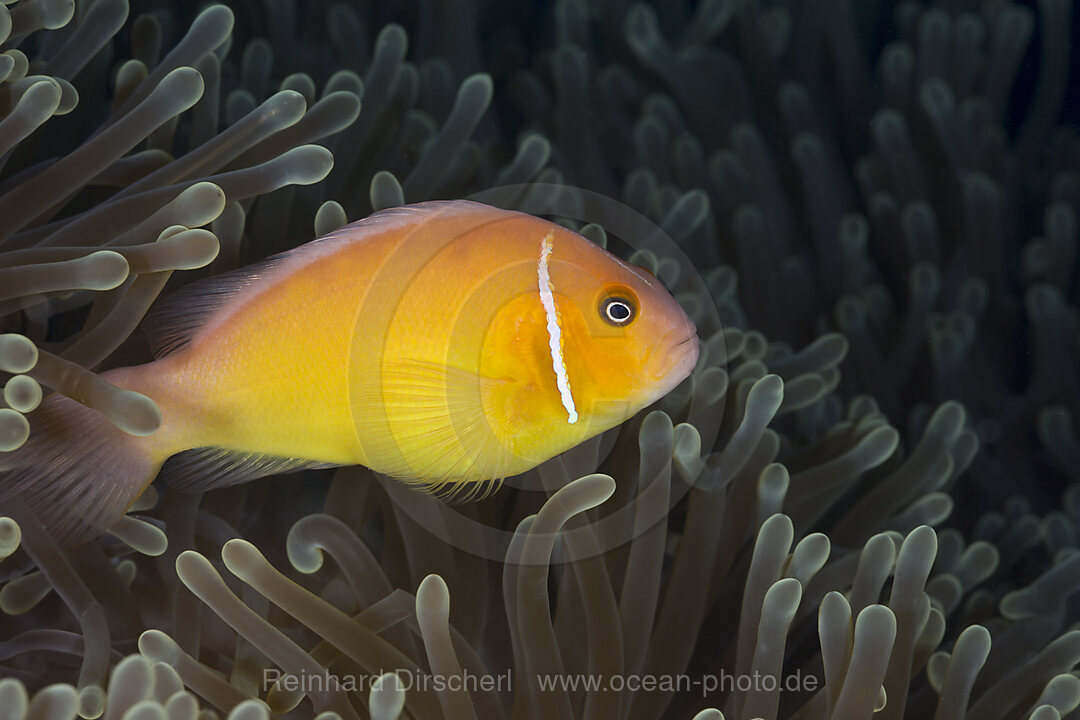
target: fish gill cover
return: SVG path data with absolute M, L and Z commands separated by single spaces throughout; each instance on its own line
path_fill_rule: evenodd
M 0 5 L 0 446 L 12 453 L 34 432 L 33 411 L 48 391 L 72 396 L 132 434 L 152 432 L 160 420 L 152 400 L 111 387 L 94 372 L 149 359 L 139 322 L 161 293 L 284 250 L 381 208 L 526 183 L 508 197 L 521 207 L 549 207 L 560 222 L 618 250 L 634 231 L 651 237 L 630 258 L 663 279 L 702 330 L 702 359 L 691 378 L 649 412 L 555 459 L 484 502 L 447 506 L 359 468 L 304 473 L 196 495 L 155 486 L 101 539 L 65 548 L 34 524 L 0 517 L 0 715 L 16 718 L 399 718 L 883 718 L 1078 718 L 1080 695 L 1076 591 L 1080 582 L 1080 387 L 1077 255 L 1080 155 L 1071 79 L 1076 21 L 1071 1 L 943 0 L 934 3 L 561 0 L 553 5 L 482 2 L 357 3 L 277 0 L 210 5 L 99 0 L 4 0 Z M 587 190 L 619 200 L 627 212 L 597 224 Z M 490 683 L 426 685 L 419 679 L 468 677 Z M 620 233 L 610 225 L 641 213 Z

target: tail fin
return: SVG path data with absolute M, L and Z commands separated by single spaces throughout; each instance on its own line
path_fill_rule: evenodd
M 70 545 L 92 538 L 117 521 L 154 478 L 161 464 L 161 459 L 154 457 L 151 439 L 132 436 L 115 427 L 104 415 L 60 394 L 53 394 L 28 416 L 31 432 L 29 440 L 14 452 L 0 454 L 0 514 L 16 518 L 31 511 L 59 543 Z

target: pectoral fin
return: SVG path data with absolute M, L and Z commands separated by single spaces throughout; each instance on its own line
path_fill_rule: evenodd
M 511 447 L 512 431 L 502 419 L 485 410 L 498 405 L 498 397 L 513 390 L 514 380 L 485 377 L 471 371 L 418 360 L 394 360 L 384 364 L 378 381 L 356 388 L 352 397 L 361 446 L 373 469 L 447 498 L 470 499 L 493 492 L 505 476 L 514 473 L 519 464 Z

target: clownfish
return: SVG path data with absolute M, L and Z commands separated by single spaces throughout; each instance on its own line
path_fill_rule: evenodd
M 161 426 L 151 435 L 139 438 L 117 429 L 100 413 L 55 393 L 30 415 L 31 439 L 17 452 L 15 469 L 0 474 L 0 512 L 14 498 L 62 539 L 83 539 L 115 523 L 160 472 L 179 489 L 203 491 L 265 475 L 310 467 L 361 465 L 433 491 L 476 490 L 522 472 L 622 422 L 669 392 L 693 371 L 699 353 L 695 325 L 658 280 L 565 227 L 522 213 L 461 200 L 424 203 L 383 210 L 266 261 L 189 285 L 156 305 L 144 324 L 156 359 L 146 364 L 109 370 L 100 375 L 114 386 L 149 396 L 161 410 Z

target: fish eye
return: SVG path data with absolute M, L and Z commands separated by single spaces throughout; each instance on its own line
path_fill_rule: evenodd
M 602 318 L 611 325 L 620 326 L 628 325 L 634 318 L 636 314 L 636 309 L 633 302 L 625 297 L 617 296 L 608 296 L 601 302 L 600 313 Z

